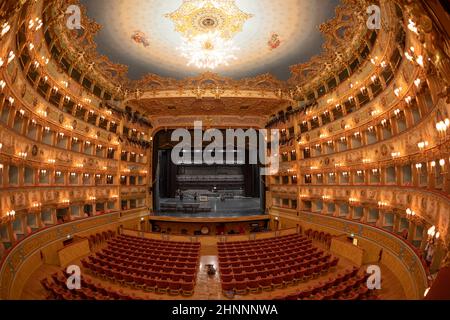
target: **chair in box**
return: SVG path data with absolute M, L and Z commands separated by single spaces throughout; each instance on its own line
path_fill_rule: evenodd
M 285 286 L 291 285 L 295 283 L 294 282 L 295 272 L 290 272 L 283 275 L 283 282 Z
M 294 293 L 290 294 L 286 296 L 286 300 L 292 301 L 293 300 L 298 300 L 299 298 L 299 294 L 297 293 Z
M 272 277 L 268 276 L 268 277 L 261 278 L 259 281 L 260 286 L 263 291 L 272 291 Z
M 283 280 L 283 275 L 277 275 L 272 277 L 272 285 L 274 289 L 281 288 L 283 288 L 284 285 Z
M 248 280 L 247 282 L 247 286 L 250 293 L 258 293 L 260 289 L 260 281 L 256 279 L 254 280 Z
M 167 293 L 169 288 L 169 281 L 165 280 L 156 280 L 156 284 L 157 288 L 156 292 L 159 293 Z
M 192 296 L 194 292 L 194 284 L 191 282 L 182 282 L 181 285 L 181 291 L 183 296 Z
M 304 282 L 302 281 L 304 281 L 304 277 L 305 269 L 300 269 L 295 272 L 294 279 L 294 283 Z
M 169 291 L 168 291 L 170 295 L 179 295 L 182 289 L 181 287 L 181 283 L 179 282 L 170 281 L 169 284 Z
M 222 281 L 228 282 L 232 281 L 233 277 L 233 275 L 231 274 L 222 274 L 221 277 Z
M 221 282 L 222 290 L 224 293 L 234 291 L 235 287 L 235 282 L 225 282 L 223 281 Z
M 247 289 L 247 285 L 246 281 L 236 281 L 235 288 L 235 290 L 236 294 L 241 295 L 246 295 L 248 293 Z
M 155 279 L 153 278 L 143 278 L 145 279 L 144 281 L 145 285 L 143 289 L 147 292 L 156 292 L 157 288 L 157 283 Z

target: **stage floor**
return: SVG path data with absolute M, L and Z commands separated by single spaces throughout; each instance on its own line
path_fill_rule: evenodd
M 187 204 L 189 205 L 194 204 L 200 204 L 200 209 L 205 208 L 210 208 L 207 212 L 187 212 L 163 211 L 160 210 L 154 213 L 157 216 L 184 217 L 213 218 L 251 216 L 265 214 L 261 208 L 259 198 L 228 199 L 222 201 L 216 198 L 209 198 L 207 202 L 194 201 L 193 199 L 185 199 L 182 201 L 178 199 L 170 198 L 160 199 L 160 204 L 169 204 L 174 205 L 176 204 L 180 207 Z

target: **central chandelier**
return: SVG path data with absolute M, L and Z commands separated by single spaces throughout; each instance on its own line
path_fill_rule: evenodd
M 238 60 L 234 53 L 240 49 L 233 44 L 233 38 L 237 33 L 241 32 L 246 21 L 253 16 L 244 12 L 239 9 L 235 3 L 235 0 L 183 0 L 182 5 L 176 11 L 165 16 L 174 22 L 176 31 L 182 36 L 183 42 L 179 50 L 182 56 L 188 59 L 188 66 L 194 65 L 199 68 L 204 69 L 214 69 L 221 65 L 229 65 L 229 61 Z
M 228 66 L 231 60 L 237 60 L 237 58 L 234 54 L 234 52 L 241 50 L 233 44 L 232 40 L 226 40 L 220 37 L 219 32 L 212 32 L 197 36 L 191 39 L 185 39 L 182 46 L 177 50 L 181 51 L 181 55 L 189 60 L 187 66 L 195 65 L 197 68 L 204 69 L 214 69 L 221 65 Z

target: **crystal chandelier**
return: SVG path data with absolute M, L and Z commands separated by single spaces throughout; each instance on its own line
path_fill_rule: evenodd
M 165 16 L 175 23 L 175 29 L 182 37 L 183 41 L 182 45 L 178 49 L 183 57 L 188 59 L 188 66 L 194 65 L 198 68 L 203 69 L 214 69 L 222 65 L 228 66 L 231 60 L 238 60 L 234 53 L 240 49 L 234 45 L 232 39 L 237 33 L 241 32 L 246 21 L 253 16 L 242 11 L 236 6 L 235 0 L 183 0 L 181 7 L 174 12 Z
M 232 40 L 226 40 L 220 37 L 219 32 L 210 32 L 205 34 L 197 36 L 191 39 L 185 39 L 182 46 L 178 49 L 181 53 L 181 55 L 189 60 L 187 64 L 189 66 L 194 65 L 198 68 L 203 69 L 214 69 L 221 65 L 228 66 L 231 60 L 237 60 L 237 57 L 233 54 L 240 49 L 233 44 Z

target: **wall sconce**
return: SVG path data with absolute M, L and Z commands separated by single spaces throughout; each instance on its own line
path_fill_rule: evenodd
M 45 169 L 41 169 L 40 171 L 41 175 L 46 175 L 47 174 L 47 170 Z
M 11 27 L 8 22 L 6 22 L 2 25 L 1 29 L 2 28 L 0 35 L 0 38 L 4 36 L 11 28 Z
M 415 166 L 418 171 L 420 171 L 422 168 L 422 164 L 421 163 L 417 163 Z
M 387 66 L 387 63 L 384 61 L 382 61 L 380 65 L 383 69 L 384 68 Z
M 18 155 L 19 157 L 25 159 L 27 157 L 27 153 L 25 152 L 19 152 Z
M 400 88 L 396 88 L 394 91 L 394 94 L 398 97 L 399 97 L 402 90 L 402 87 L 398 87 Z
M 429 228 L 427 232 L 428 237 L 428 241 L 429 243 L 433 243 L 437 240 L 439 239 L 440 235 L 441 234 L 437 231 L 435 226 L 433 226 Z
M 433 169 L 436 165 L 436 162 L 435 161 L 431 161 L 430 164 L 430 165 Z
M 54 159 L 49 159 L 46 161 L 50 164 L 55 164 L 56 160 Z
M 418 89 L 421 83 L 421 79 L 419 78 L 417 78 L 414 82 L 415 85 Z
M 439 162 L 440 166 L 443 167 L 445 166 L 445 159 L 440 159 Z
M 417 145 L 420 150 L 421 151 L 422 151 L 429 145 L 428 141 L 422 141 L 417 144 Z
M 416 60 L 417 63 L 422 67 L 424 67 L 424 60 L 422 55 L 419 55 Z
M 412 98 L 413 97 L 409 96 L 405 98 L 405 101 L 408 105 L 411 104 L 412 100 Z
M 408 29 L 413 32 L 417 34 L 418 36 L 418 29 L 415 23 L 416 22 L 413 22 L 410 18 L 408 24 Z
M 57 177 L 60 177 L 62 173 L 60 171 L 56 171 L 55 174 Z
M 382 208 L 387 207 L 390 205 L 386 202 L 380 201 L 378 201 L 378 204 L 377 202 L 379 208 Z
M 411 220 L 414 216 L 415 218 L 416 213 L 410 208 L 408 208 L 407 207 L 406 212 L 407 219 Z
M 392 158 L 396 158 L 400 157 L 401 153 L 397 151 L 398 152 L 392 152 L 391 154 Z
M 8 55 L 7 65 L 8 64 L 10 63 L 14 60 L 15 56 L 15 55 L 13 51 L 10 51 Z
M 436 123 L 436 128 L 439 133 L 446 133 L 447 130 L 450 126 L 450 119 L 446 118 L 445 120 L 442 120 Z
M 9 211 L 6 214 L 7 220 L 11 221 L 15 220 L 15 218 L 16 212 L 13 210 Z
M 6 85 L 6 83 L 4 80 L 0 80 L 0 87 L 2 91 L 5 87 Z
M 36 202 L 32 204 L 32 208 L 38 208 L 42 206 L 42 204 L 40 203 L 36 203 Z

